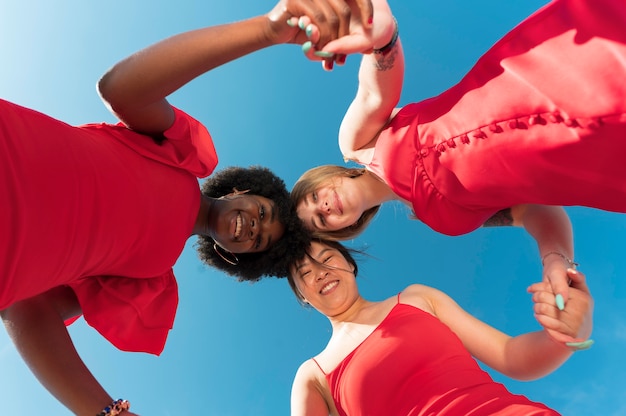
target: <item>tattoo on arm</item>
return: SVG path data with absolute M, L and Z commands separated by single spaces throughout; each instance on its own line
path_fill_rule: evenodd
M 487 220 L 483 225 L 484 227 L 505 226 L 513 226 L 513 219 L 511 209 L 507 208 L 499 211 Z
M 397 47 L 394 46 L 392 50 L 385 54 L 379 54 L 380 58 L 376 60 L 375 64 L 375 68 L 379 71 L 387 71 L 393 68 L 397 54 L 398 54 Z

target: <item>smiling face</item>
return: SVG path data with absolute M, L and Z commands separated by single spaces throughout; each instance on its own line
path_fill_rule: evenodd
M 272 200 L 258 195 L 242 194 L 232 194 L 216 200 L 209 219 L 209 235 L 221 247 L 233 253 L 244 253 L 265 251 L 270 248 L 272 244 L 281 238 L 284 232 L 284 225 L 279 221 L 277 208 Z
M 290 271 L 290 278 L 293 285 L 302 298 L 320 312 L 329 317 L 338 315 L 348 309 L 359 297 L 355 276 L 355 266 L 349 262 L 339 250 L 323 243 L 312 242 L 307 256 L 294 264 Z
M 298 202 L 297 207 L 297 212 L 298 216 L 309 230 L 316 232 L 332 231 L 339 230 L 349 227 L 356 223 L 361 216 L 363 212 L 359 207 L 360 198 L 356 188 L 354 179 L 346 177 L 340 177 L 333 180 L 332 183 L 327 183 L 317 188 L 313 191 L 305 195 L 303 199 Z

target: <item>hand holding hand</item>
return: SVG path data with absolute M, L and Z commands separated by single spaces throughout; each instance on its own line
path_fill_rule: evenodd
M 587 340 L 591 334 L 592 330 L 593 300 L 589 291 L 584 275 L 578 271 L 570 268 L 567 272 L 566 278 L 572 280 L 569 289 L 569 299 L 563 311 L 557 307 L 553 290 L 551 284 L 546 281 L 531 285 L 528 290 L 532 295 L 534 306 L 535 317 L 553 339 L 562 343 L 575 343 L 569 346 L 575 348 L 578 344 Z
M 342 28 L 341 35 L 327 43 L 320 30 L 310 15 L 302 15 L 299 19 L 291 18 L 290 23 L 305 31 L 309 41 L 303 44 L 303 50 L 308 59 L 317 61 L 324 60 L 324 69 L 331 70 L 333 61 L 343 65 L 345 61 L 345 56 L 354 53 L 369 53 L 388 44 L 397 29 L 396 23 L 386 0 L 372 0 L 375 18 L 373 25 L 366 24 L 354 8 L 358 7 L 353 0 L 347 2 L 353 7 L 348 27 Z
M 373 9 L 372 0 L 282 0 L 266 15 L 272 23 L 272 27 L 279 42 L 303 44 L 308 41 L 314 26 L 316 42 L 321 47 L 332 41 L 348 34 L 352 20 L 356 19 L 364 24 L 367 28 L 371 27 L 373 20 Z M 302 16 L 307 16 L 307 25 L 298 27 L 298 18 Z M 307 30 L 309 24 L 314 25 Z
M 549 252 L 543 256 L 542 263 L 544 267 L 543 272 L 543 280 L 547 282 L 551 285 L 551 289 L 555 296 L 555 300 L 557 307 L 562 311 L 569 298 L 569 279 L 567 271 L 568 267 L 575 267 L 577 264 L 559 252 Z

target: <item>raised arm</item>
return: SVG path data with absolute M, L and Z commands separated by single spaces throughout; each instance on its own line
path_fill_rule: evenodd
M 59 287 L 36 297 L 17 302 L 0 313 L 8 333 L 25 362 L 43 386 L 71 411 L 78 415 L 95 415 L 112 402 L 112 398 L 101 386 L 85 365 L 76 350 L 64 324 L 64 320 L 80 314 L 78 303 L 71 289 L 64 287 Z M 132 413 L 126 412 L 122 415 L 132 415 Z
M 543 280 L 549 282 L 556 297 L 557 306 L 562 310 L 569 299 L 569 292 L 567 272 L 567 268 L 574 266 L 573 230 L 569 217 L 562 207 L 530 204 L 514 207 L 512 211 L 514 222 L 524 227 L 527 231 L 536 241 L 543 268 Z
M 465 311 L 447 295 L 435 289 L 418 286 L 419 289 L 411 289 L 428 300 L 435 315 L 457 335 L 472 355 L 493 369 L 518 380 L 531 380 L 547 375 L 559 367 L 571 356 L 572 350 L 563 342 L 558 342 L 545 330 L 528 333 L 512 337 L 477 319 Z M 567 316 L 558 310 L 552 300 L 550 311 L 544 311 L 545 315 L 554 321 L 550 324 L 555 328 L 561 323 L 569 327 L 568 331 L 571 335 L 571 340 L 585 340 L 590 336 L 593 302 L 589 302 L 590 297 L 587 291 L 579 291 L 572 301 L 580 302 L 580 307 L 573 308 Z
M 339 145 L 344 157 L 359 160 L 357 151 L 367 146 L 375 137 L 392 116 L 400 97 L 403 82 L 404 68 L 404 58 L 397 24 L 386 0 L 373 0 L 374 12 L 374 20 L 372 29 L 364 26 L 357 13 L 352 13 L 349 34 L 327 44 L 320 50 L 305 44 L 303 48 L 308 58 L 315 60 L 323 60 L 326 69 L 331 69 L 334 56 L 356 53 L 363 54 L 358 76 L 359 83 L 357 92 L 343 119 L 339 133 Z M 313 42 L 317 42 L 318 34 L 315 25 L 310 26 L 308 16 L 302 16 L 300 20 L 301 27 L 307 30 Z
M 367 147 L 378 134 L 392 116 L 395 108 L 399 101 L 403 84 L 404 70 L 404 57 L 397 24 L 386 2 L 378 0 L 374 0 L 375 15 L 374 26 L 371 32 L 370 42 L 364 50 L 374 52 L 363 54 L 358 75 L 358 87 L 356 95 L 349 107 L 342 121 L 339 131 L 339 146 L 345 158 L 359 160 L 357 151 Z M 337 48 L 340 40 L 329 44 L 326 50 Z
M 290 17 L 309 13 L 322 32 L 325 41 L 337 38 L 339 26 L 348 27 L 350 16 L 340 15 L 342 0 L 281 0 L 268 14 L 232 23 L 200 29 L 173 36 L 135 53 L 112 67 L 98 82 L 98 90 L 103 100 L 113 113 L 130 128 L 148 134 L 158 134 L 169 128 L 174 120 L 174 115 L 166 97 L 193 79 L 210 70 L 235 59 L 272 45 L 284 43 L 304 43 L 307 39 L 305 33 L 286 24 Z M 358 0 L 363 13 L 371 15 L 371 0 Z

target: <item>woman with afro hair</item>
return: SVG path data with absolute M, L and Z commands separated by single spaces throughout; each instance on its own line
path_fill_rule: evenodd
M 304 254 L 304 249 L 309 239 L 309 234 L 304 228 L 301 221 L 296 214 L 288 192 L 283 181 L 266 168 L 258 166 L 246 168 L 231 166 L 220 171 L 207 178 L 201 188 L 204 196 L 211 199 L 224 200 L 242 195 L 263 197 L 273 202 L 273 208 L 276 214 L 285 230 L 282 237 L 273 243 L 267 251 L 256 252 L 252 251 L 236 254 L 227 252 L 216 245 L 216 240 L 209 235 L 203 234 L 198 236 L 197 251 L 202 261 L 242 280 L 257 281 L 264 275 L 281 277 L 287 275 L 289 259 L 287 253 L 291 256 L 294 251 Z
M 172 269 L 187 240 L 196 234 L 200 239 L 198 246 L 202 260 L 244 280 L 256 280 L 265 275 L 284 275 L 283 252 L 297 252 L 308 240 L 308 233 L 301 228 L 283 181 L 264 168 L 232 168 L 213 174 L 218 161 L 210 134 L 201 123 L 168 103 L 166 97 L 193 79 L 225 63 L 272 45 L 305 42 L 307 35 L 286 23 L 292 16 L 313 15 L 322 29 L 318 42 L 325 43 L 343 34 L 328 22 L 340 23 L 345 30 L 350 18 L 337 9 L 339 2 L 326 0 L 281 0 L 269 13 L 237 22 L 190 31 L 165 39 L 115 64 L 99 81 L 98 90 L 107 107 L 118 117 L 121 123 L 72 126 L 27 108 L 0 99 L 0 244 L 0 314 L 19 353 L 43 386 L 72 412 L 81 415 L 131 415 L 127 400 L 113 400 L 81 360 L 65 326 L 82 314 L 87 322 L 119 349 L 160 354 L 174 320 L 178 301 L 177 286 Z M 371 14 L 370 0 L 361 0 L 364 14 Z M 212 175 L 200 191 L 197 180 Z M 49 186 L 41 187 L 42 177 Z

